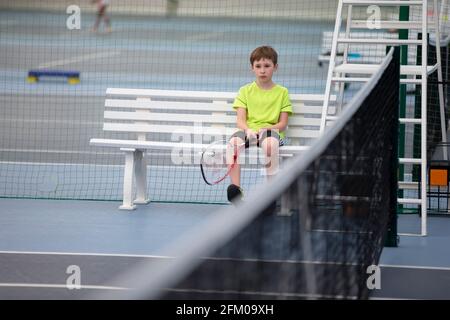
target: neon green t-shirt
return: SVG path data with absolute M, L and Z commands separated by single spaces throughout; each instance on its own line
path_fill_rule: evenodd
M 276 84 L 271 90 L 265 90 L 260 88 L 255 81 L 240 88 L 238 95 L 234 101 L 233 106 L 234 109 L 241 108 L 245 108 L 247 111 L 247 124 L 250 129 L 257 131 L 262 128 L 272 126 L 279 122 L 279 117 L 281 112 L 287 112 L 289 116 L 293 113 L 292 107 L 287 88 Z M 286 133 L 280 132 L 280 137 L 284 138 Z

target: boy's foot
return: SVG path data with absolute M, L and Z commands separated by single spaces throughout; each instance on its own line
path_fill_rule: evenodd
M 243 193 L 241 188 L 239 186 L 232 184 L 228 186 L 227 191 L 227 197 L 229 202 L 235 203 L 242 200 Z

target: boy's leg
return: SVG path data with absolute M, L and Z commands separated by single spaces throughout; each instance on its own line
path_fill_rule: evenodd
M 270 177 L 274 175 L 278 172 L 279 168 L 279 151 L 280 139 L 278 133 L 272 130 L 267 130 L 261 135 L 260 140 L 260 145 L 264 152 L 265 156 L 265 160 L 266 174 Z
M 230 165 L 233 163 L 233 158 L 235 153 L 235 149 L 237 148 L 244 143 L 245 139 L 245 133 L 241 131 L 238 131 L 231 137 L 230 142 L 227 146 L 227 164 Z M 230 177 L 232 184 L 237 185 L 235 186 L 240 186 L 240 165 L 238 160 L 237 158 L 236 163 L 230 172 Z
M 236 159 L 236 162 L 230 172 L 230 176 L 231 182 L 227 189 L 227 197 L 230 202 L 234 202 L 242 198 L 242 191 L 240 187 L 240 168 L 239 159 Z M 234 161 L 234 156 L 236 148 L 243 144 L 245 140 L 245 133 L 242 131 L 238 131 L 231 137 L 230 142 L 227 146 L 227 164 L 230 166 Z
M 277 132 L 272 130 L 268 130 L 263 132 L 259 138 L 259 144 L 263 150 L 265 155 L 265 159 L 266 175 L 270 178 L 275 175 L 278 171 L 279 167 L 279 154 L 280 138 Z M 264 211 L 264 215 L 269 215 L 273 214 L 276 210 L 277 201 L 275 199 Z

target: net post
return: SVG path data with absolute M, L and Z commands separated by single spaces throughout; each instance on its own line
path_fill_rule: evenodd
M 398 141 L 400 132 L 399 121 L 395 121 L 395 124 L 392 129 L 392 159 L 390 169 L 390 201 L 388 222 L 386 231 L 385 246 L 388 247 L 398 247 L 397 220 L 397 193 L 398 191 L 399 149 Z M 393 60 L 397 62 L 396 67 L 397 68 L 396 72 L 400 75 L 400 48 L 395 46 Z M 400 97 L 393 105 L 396 109 L 395 113 L 399 118 L 400 114 L 399 112 L 400 106 Z

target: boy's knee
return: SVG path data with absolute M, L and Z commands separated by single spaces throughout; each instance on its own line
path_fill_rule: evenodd
M 234 136 L 236 137 L 232 137 L 229 141 L 230 144 L 234 146 L 236 146 L 240 145 L 244 143 L 244 140 L 240 137 Z
M 262 145 L 261 145 L 266 155 L 266 156 L 270 157 L 273 155 L 274 155 L 278 154 L 279 146 L 279 140 L 273 137 L 268 137 L 263 140 Z

